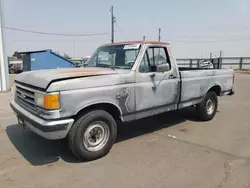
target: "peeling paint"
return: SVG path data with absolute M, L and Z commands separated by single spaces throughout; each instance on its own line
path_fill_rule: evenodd
M 130 96 L 129 91 L 128 93 L 128 88 L 123 88 L 121 91 L 116 94 L 116 99 L 117 97 L 118 104 L 124 114 L 129 112 L 129 110 L 127 104 L 128 100 Z

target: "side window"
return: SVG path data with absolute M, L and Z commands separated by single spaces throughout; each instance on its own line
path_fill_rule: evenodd
M 155 63 L 156 67 L 157 65 L 166 64 L 167 62 L 167 58 L 164 48 L 154 48 L 155 50 Z
M 145 73 L 150 71 L 149 64 L 146 53 L 145 53 L 140 65 L 139 70 L 139 72 L 144 73 Z
M 139 72 L 155 72 L 157 67 L 156 66 L 169 63 L 169 67 L 171 67 L 169 59 L 165 50 L 163 47 L 151 47 L 149 48 L 148 48 L 144 55 L 143 59 L 142 60 L 139 68 Z
M 165 49 L 166 48 L 160 47 L 150 47 L 149 49 L 148 47 L 148 52 L 150 63 L 151 68 L 150 66 L 152 72 L 155 72 L 157 68 L 158 65 L 167 64 L 169 64 L 170 69 L 171 67 L 170 61 L 168 57 L 167 52 Z
M 147 50 L 148 56 L 150 63 L 151 68 L 153 65 L 154 67 L 154 48 L 148 48 Z

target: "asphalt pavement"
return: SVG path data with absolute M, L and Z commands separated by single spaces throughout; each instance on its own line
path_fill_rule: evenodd
M 126 124 L 121 125 L 116 143 L 108 155 L 100 159 L 90 162 L 81 162 L 74 157 L 69 150 L 65 140 L 52 141 L 46 140 L 19 126 L 16 119 L 9 106 L 9 102 L 13 97 L 11 93 L 0 93 L 0 188 L 18 188 L 22 187 L 35 188 L 53 187 L 68 188 L 80 187 L 97 188 L 153 188 L 163 187 L 172 188 L 239 188 L 250 187 L 250 84 L 250 74 L 236 74 L 235 96 L 227 96 L 219 98 L 219 106 L 218 111 L 214 119 L 208 122 L 201 122 L 196 119 L 195 112 L 191 109 L 167 113 Z

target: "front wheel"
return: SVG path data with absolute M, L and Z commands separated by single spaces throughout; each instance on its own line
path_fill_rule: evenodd
M 203 121 L 208 121 L 212 119 L 215 115 L 217 110 L 218 104 L 218 100 L 217 96 L 215 92 L 208 92 L 204 98 L 201 103 L 196 106 L 197 111 L 199 119 Z
M 69 138 L 69 146 L 73 153 L 82 160 L 94 160 L 104 156 L 109 152 L 113 145 L 116 139 L 117 130 L 117 126 L 115 120 L 110 114 L 105 111 L 101 110 L 95 110 L 87 113 L 83 115 L 75 122 L 70 131 L 68 136 Z

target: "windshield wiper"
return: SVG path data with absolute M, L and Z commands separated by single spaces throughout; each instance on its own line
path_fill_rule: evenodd
M 102 67 L 109 68 L 113 69 L 111 65 L 103 64 L 97 64 L 96 67 Z
M 111 68 L 112 70 L 119 69 L 121 68 L 118 66 L 113 66 L 105 64 L 97 64 L 96 67 L 100 67 Z
M 96 67 L 105 67 L 110 68 L 112 66 L 105 64 L 96 64 Z
M 116 66 L 112 66 L 113 69 L 120 69 L 122 67 Z
M 88 66 L 91 67 L 100 67 L 109 68 L 113 70 L 118 69 L 132 69 L 129 67 L 127 67 L 113 66 L 105 64 L 97 64 L 94 66 Z

